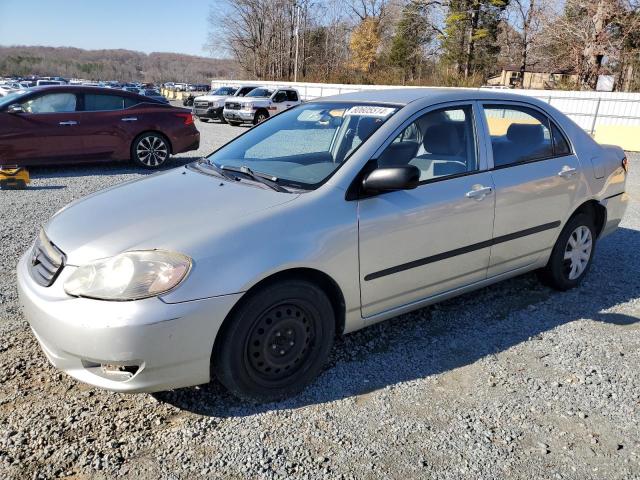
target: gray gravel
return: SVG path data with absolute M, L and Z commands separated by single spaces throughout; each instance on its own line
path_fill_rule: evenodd
M 0 478 L 16 479 L 70 476 L 75 479 L 120 477 L 153 479 L 234 478 L 479 478 L 566 479 L 640 478 L 640 154 L 632 157 L 629 190 L 633 201 L 621 229 L 600 243 L 592 270 L 581 288 L 565 293 L 550 291 L 528 275 L 385 322 L 338 340 L 327 368 L 318 380 L 298 397 L 284 402 L 258 406 L 238 402 L 216 384 L 153 395 L 125 395 L 101 391 L 79 383 L 49 366 L 26 324 L 17 303 L 14 270 L 19 255 L 29 246 L 39 226 L 66 203 L 96 190 L 147 174 L 133 167 L 114 164 L 32 170 L 33 182 L 27 191 L 0 192 L 0 238 L 2 246 L 0 270 Z M 199 123 L 203 147 L 199 152 L 180 155 L 174 162 L 178 165 L 207 152 L 243 130 L 233 127 Z

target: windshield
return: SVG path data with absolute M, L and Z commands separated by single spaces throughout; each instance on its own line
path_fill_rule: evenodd
M 145 90 L 144 93 L 144 95 L 149 96 L 161 96 L 161 94 L 156 90 Z
M 208 161 L 218 167 L 247 167 L 256 172 L 276 177 L 281 184 L 307 189 L 314 189 L 322 183 L 348 159 L 350 155 L 388 119 L 399 109 L 395 106 L 367 105 L 348 102 L 336 102 L 334 103 L 308 103 L 286 111 L 255 127 L 209 156 Z
M 270 97 L 273 92 L 274 91 L 263 88 L 257 88 L 255 89 L 254 89 L 245 96 L 248 97 Z
M 223 96 L 232 95 L 235 93 L 235 89 L 227 87 L 221 87 L 214 91 L 212 95 L 218 95 Z
M 12 104 L 19 102 L 19 99 L 28 93 L 30 93 L 26 91 L 16 91 L 18 92 L 13 92 L 3 97 L 0 97 L 0 109 Z

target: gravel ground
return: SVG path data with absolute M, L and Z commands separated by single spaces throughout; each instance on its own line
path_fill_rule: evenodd
M 0 267 L 0 478 L 17 479 L 67 476 L 75 479 L 120 477 L 152 479 L 233 478 L 478 478 L 567 479 L 640 478 L 640 214 L 640 155 L 634 155 L 628 189 L 633 199 L 621 229 L 600 243 L 592 270 L 581 288 L 563 294 L 548 289 L 528 275 L 379 324 L 337 340 L 327 369 L 308 390 L 288 401 L 258 406 L 241 403 L 214 384 L 153 395 L 124 395 L 102 391 L 83 385 L 50 367 L 27 326 L 18 306 L 14 270 L 19 255 L 27 248 L 41 224 L 66 203 L 94 191 L 147 174 L 131 166 L 113 164 L 32 170 L 33 182 L 28 191 L 0 192 L 2 254 Z M 200 123 L 202 150 L 178 156 L 174 164 L 185 163 L 233 137 L 241 128 Z

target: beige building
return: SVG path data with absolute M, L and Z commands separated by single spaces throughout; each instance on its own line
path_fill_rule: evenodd
M 578 76 L 570 71 L 549 72 L 542 69 L 528 68 L 524 73 L 524 77 L 521 81 L 521 75 L 520 68 L 512 65 L 504 67 L 500 75 L 488 79 L 486 84 L 492 86 L 501 86 L 510 88 L 517 87 L 529 89 L 552 89 L 557 88 L 561 85 L 568 85 L 575 84 L 578 80 Z

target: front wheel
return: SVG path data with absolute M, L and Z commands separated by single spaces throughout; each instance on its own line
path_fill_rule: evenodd
M 584 213 L 580 213 L 569 220 L 562 231 L 553 249 L 546 267 L 540 271 L 541 280 L 546 284 L 556 289 L 563 291 L 573 288 L 579 285 L 586 275 L 591 265 L 595 248 L 596 235 L 593 217 Z
M 235 127 L 240 126 L 240 122 L 230 121 L 228 121 L 228 124 Z
M 161 167 L 168 159 L 170 154 L 169 143 L 163 135 L 154 132 L 150 132 L 141 135 L 133 142 L 131 155 L 132 160 L 137 164 L 145 168 L 154 169 Z
M 269 114 L 265 111 L 258 111 L 255 116 L 254 119 L 254 125 L 260 124 L 269 118 Z
M 250 295 L 226 321 L 214 348 L 212 359 L 212 371 L 229 391 L 240 398 L 263 402 L 277 400 L 299 392 L 319 374 L 326 361 L 332 345 L 335 332 L 335 315 L 331 303 L 323 290 L 311 283 L 302 280 L 278 282 Z

